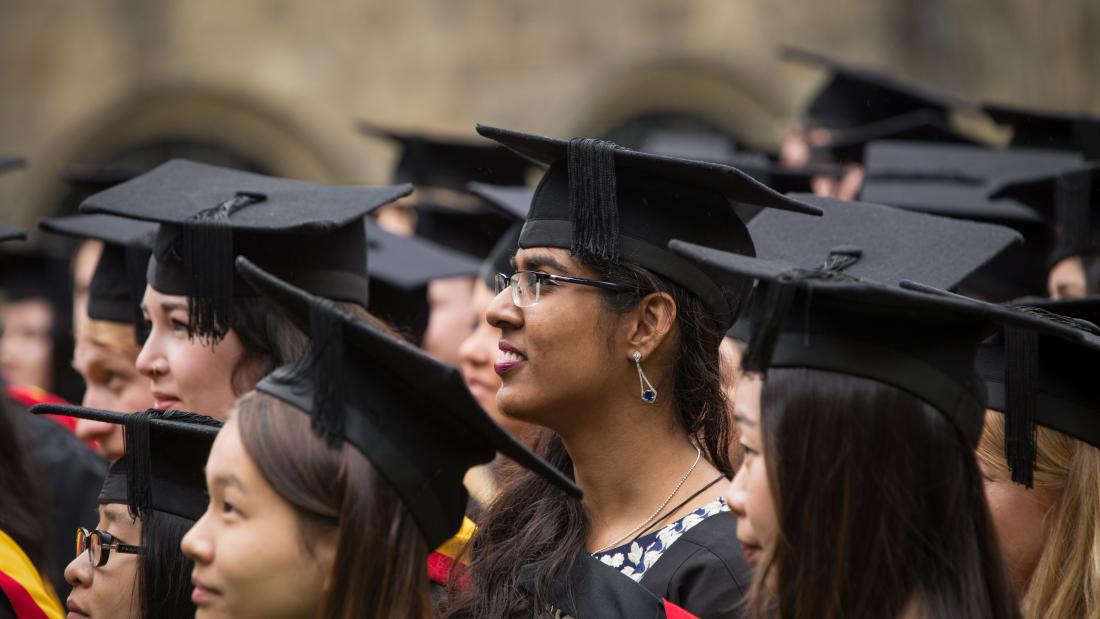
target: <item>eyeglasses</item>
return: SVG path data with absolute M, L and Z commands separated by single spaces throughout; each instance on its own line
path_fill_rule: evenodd
M 76 552 L 77 556 L 87 551 L 90 564 L 95 567 L 103 567 L 107 562 L 111 551 L 128 554 L 142 554 L 143 547 L 118 543 L 110 533 L 99 530 L 90 531 L 82 527 L 78 527 L 76 535 Z
M 495 273 L 495 292 L 499 294 L 510 287 L 514 306 L 521 308 L 527 308 L 535 306 L 538 302 L 540 297 L 540 290 L 543 284 L 554 286 L 564 283 L 576 284 L 594 287 L 619 293 L 635 291 L 632 287 L 614 283 L 570 276 L 556 275 L 535 271 L 518 271 L 510 276 L 500 273 Z

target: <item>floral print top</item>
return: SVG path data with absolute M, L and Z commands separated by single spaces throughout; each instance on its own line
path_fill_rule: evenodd
M 653 533 L 645 535 L 625 544 L 593 556 L 605 564 L 617 569 L 637 582 L 641 581 L 646 572 L 676 540 L 693 527 L 709 517 L 730 510 L 722 498 L 701 507 L 693 512 Z

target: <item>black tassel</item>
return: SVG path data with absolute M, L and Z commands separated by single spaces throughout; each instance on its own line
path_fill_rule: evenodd
M 345 350 L 343 327 L 344 321 L 339 310 L 333 302 L 323 299 L 319 299 L 310 306 L 310 332 L 312 347 L 309 364 L 315 391 L 314 395 L 311 426 L 315 433 L 331 447 L 338 447 L 345 438 L 344 386 Z
M 182 225 L 183 261 L 190 278 L 189 313 L 192 335 L 213 343 L 220 341 L 231 327 L 234 290 L 234 267 L 233 230 L 228 218 L 237 210 L 265 199 L 261 194 L 239 193 L 218 206 L 201 212 Z
M 1014 481 L 1031 489 L 1033 482 L 1033 474 L 1036 456 L 1035 429 L 1035 419 L 1037 404 L 1038 356 L 1038 336 L 1034 331 L 1013 327 L 1005 327 L 1005 456 Z
M 128 462 L 127 481 L 127 493 L 128 511 L 132 518 L 141 518 L 152 503 L 151 486 L 152 479 L 151 466 L 151 456 L 149 442 L 150 416 L 155 412 L 147 411 L 129 415 L 125 418 L 124 425 L 125 456 Z
M 771 362 L 779 335 L 795 296 L 796 287 L 778 282 L 767 283 L 764 296 L 760 303 L 754 303 L 755 310 L 752 320 L 752 332 L 748 345 L 748 349 L 742 362 L 743 371 L 753 373 L 765 373 Z
M 1055 203 L 1057 210 L 1056 217 L 1059 223 L 1057 256 L 1064 257 L 1081 254 L 1089 248 L 1091 227 L 1090 180 L 1088 171 L 1068 172 L 1057 177 Z
M 581 258 L 605 264 L 617 264 L 619 260 L 620 232 L 614 152 L 617 146 L 610 142 L 589 138 L 573 138 L 567 145 L 567 166 L 572 229 L 571 253 Z

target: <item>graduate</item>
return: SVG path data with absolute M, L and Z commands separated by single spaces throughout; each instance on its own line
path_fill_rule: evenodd
M 39 220 L 38 226 L 47 232 L 97 242 L 102 245 L 81 311 L 75 321 L 75 344 L 72 363 L 86 383 L 82 403 L 86 407 L 121 412 L 145 410 L 154 407 L 147 378 L 138 373 L 135 363 L 145 336 L 140 304 L 146 285 L 146 270 L 156 229 L 156 224 L 107 215 L 76 215 Z M 117 460 L 124 452 L 123 427 L 119 424 L 78 417 L 75 427 L 76 437 L 92 443 L 109 460 Z
M 149 332 L 136 362 L 139 372 L 150 380 L 155 409 L 179 408 L 225 418 L 238 396 L 253 388 L 260 378 L 278 366 L 299 358 L 309 345 L 306 336 L 277 309 L 237 278 L 233 265 L 235 255 L 244 255 L 352 312 L 365 316 L 368 299 L 367 244 L 364 217 L 372 210 L 411 192 L 410 186 L 346 187 L 321 185 L 248 173 L 175 159 L 129 181 L 88 197 L 80 207 L 84 213 L 103 213 L 159 224 L 147 273 L 147 284 L 141 306 Z
M 739 547 L 721 532 L 735 525 L 721 497 L 721 482 L 732 473 L 728 447 L 730 424 L 718 369 L 718 348 L 723 335 L 740 311 L 750 280 L 716 277 L 671 254 L 664 246 L 676 234 L 737 251 L 752 252 L 752 241 L 733 208 L 734 203 L 814 214 L 819 210 L 778 194 L 732 167 L 635 152 L 595 139 L 558 140 L 480 125 L 477 131 L 526 157 L 550 165 L 536 189 L 510 273 L 501 274 L 486 320 L 502 332 L 494 365 L 503 382 L 496 399 L 504 415 L 546 428 L 537 446 L 552 464 L 570 472 L 587 494 L 583 501 L 553 498 L 553 489 L 533 475 L 515 475 L 483 515 L 471 549 L 470 584 L 444 602 L 444 617 L 533 616 L 552 603 L 548 593 L 560 572 L 584 552 L 634 579 L 653 594 L 698 615 L 718 614 L 738 600 L 749 578 Z M 518 578 L 525 565 L 542 562 L 529 573 L 530 589 L 520 588 Z
M 456 369 L 439 363 L 387 331 L 378 321 L 362 322 L 327 301 L 279 279 L 241 257 L 240 274 L 257 289 L 277 302 L 312 339 L 315 349 L 303 362 L 277 369 L 242 399 L 215 443 L 206 467 L 210 503 L 206 513 L 183 539 L 182 550 L 196 561 L 193 596 L 199 617 L 430 617 L 428 553 L 460 530 L 467 498 L 461 479 L 469 467 L 490 461 L 499 451 L 569 492 L 579 494 L 577 487 L 492 422 L 468 392 Z
M 757 568 L 746 610 L 751 617 L 854 616 L 895 617 L 958 616 L 1019 617 L 980 489 L 981 477 L 972 451 L 980 436 L 985 402 L 973 363 L 980 341 L 1006 324 L 1068 334 L 1071 330 L 1000 306 L 903 289 L 909 276 L 950 288 L 1018 237 L 1010 230 L 994 226 L 929 217 L 867 204 L 863 223 L 854 227 L 837 218 L 823 205 L 825 226 L 814 235 L 804 230 L 761 232 L 759 246 L 776 258 L 751 258 L 674 240 L 672 248 L 698 263 L 757 278 L 759 282 L 735 408 L 741 424 L 745 461 L 730 489 L 731 503 L 749 522 L 735 531 Z
M 124 413 L 64 405 L 44 404 L 31 409 L 35 414 L 61 414 L 123 426 L 127 454 L 113 463 L 99 493 L 98 523 L 89 528 L 81 527 L 75 531 L 76 553 L 65 569 L 65 577 L 73 588 L 66 601 L 69 617 L 128 617 L 146 619 L 190 619 L 196 610 L 189 597 L 192 564 L 179 550 L 180 539 L 204 510 L 207 502 L 202 468 L 222 422 L 209 417 L 178 411 L 155 411 Z
M 1096 491 L 1100 480 L 1100 399 L 1096 392 L 1094 371 L 1100 361 L 1100 298 L 1068 300 L 1020 299 L 1011 304 L 1079 329 L 1089 335 L 1083 343 L 1021 330 L 998 335 L 984 343 L 978 353 L 978 368 L 989 396 L 984 430 L 977 451 L 993 522 L 1026 619 L 1052 617 L 1094 617 L 1100 614 L 1100 603 L 1095 594 L 1100 588 L 1100 494 Z

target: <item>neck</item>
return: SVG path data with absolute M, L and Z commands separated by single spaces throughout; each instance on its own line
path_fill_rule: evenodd
M 589 521 L 588 546 L 593 550 L 612 542 L 635 527 L 652 514 L 671 493 L 696 460 L 697 448 L 675 421 L 671 405 L 649 405 L 640 403 L 617 410 L 602 409 L 580 417 L 587 420 L 585 427 L 558 432 L 573 461 L 575 479 L 585 492 L 583 502 Z M 666 508 L 687 497 L 716 475 L 717 471 L 705 459 L 701 459 L 692 474 Z

